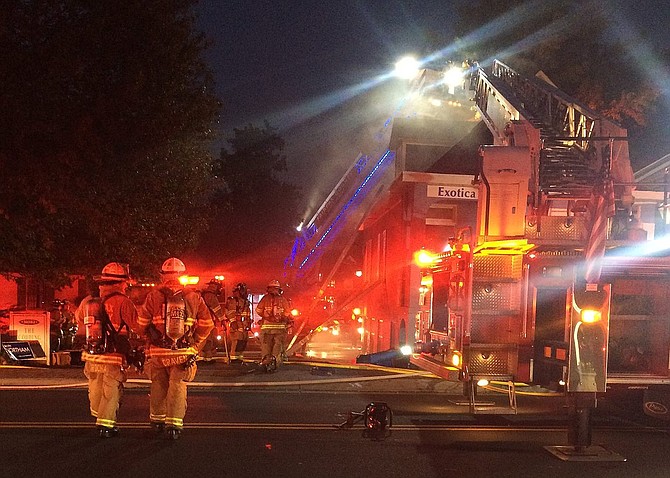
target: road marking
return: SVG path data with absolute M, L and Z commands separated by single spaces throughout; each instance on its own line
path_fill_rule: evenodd
M 321 379 L 293 381 L 253 382 L 187 382 L 188 387 L 216 388 L 259 387 L 292 386 L 313 385 L 324 385 L 338 383 L 351 383 L 421 377 L 432 378 L 430 374 L 426 375 L 400 373 L 393 375 Z M 78 388 L 87 386 L 87 382 L 74 382 L 76 383 L 33 385 L 35 384 L 21 385 L 4 385 L 0 386 L 0 390 L 14 391 L 23 390 L 59 389 L 64 388 Z M 151 382 L 147 379 L 128 379 L 125 383 L 132 384 L 149 386 Z
M 304 423 L 246 423 L 242 422 L 216 423 L 206 423 L 189 423 L 185 425 L 185 429 L 194 429 L 209 430 L 224 429 L 247 430 L 328 430 L 335 431 L 339 430 L 364 431 L 363 426 L 356 426 L 352 428 L 341 428 L 336 424 Z M 419 431 L 454 431 L 499 432 L 567 432 L 567 426 L 524 426 L 526 427 L 456 425 L 423 425 L 401 424 L 392 426 L 389 430 L 396 431 L 412 432 Z M 96 425 L 91 422 L 0 422 L 0 429 L 90 429 Z M 650 433 L 661 433 L 666 434 L 668 430 L 646 427 L 627 427 L 606 426 L 602 427 L 594 427 L 595 430 L 604 431 Z M 120 422 L 119 427 L 125 429 L 150 429 L 149 425 L 144 422 Z

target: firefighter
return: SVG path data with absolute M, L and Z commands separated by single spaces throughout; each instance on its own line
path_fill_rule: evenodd
M 230 355 L 231 362 L 243 363 L 243 354 L 246 348 L 248 340 L 248 334 L 251 329 L 252 324 L 251 313 L 251 304 L 248 298 L 248 290 L 245 283 L 238 283 L 233 290 L 233 295 L 226 300 L 225 309 L 225 313 L 229 326 L 229 333 L 231 342 Z
M 260 322 L 261 328 L 261 366 L 270 371 L 280 366 L 283 361 L 288 333 L 288 330 L 291 325 L 290 306 L 286 298 L 283 297 L 279 282 L 275 279 L 267 285 L 267 292 L 260 300 L 255 311 L 261 318 Z
M 183 287 L 179 278 L 186 273 L 186 268 L 182 260 L 172 257 L 164 262 L 161 268 L 161 284 L 149 292 L 139 312 L 138 322 L 148 342 L 146 352 L 148 373 L 151 380 L 150 397 L 150 421 L 152 428 L 158 435 L 165 431 L 168 438 L 176 440 L 180 437 L 187 405 L 187 382 L 193 380 L 197 369 L 196 358 L 199 351 L 214 325 L 212 318 L 202 297 L 196 291 Z
M 94 277 L 100 291 L 84 298 L 75 313 L 75 319 L 86 327 L 86 344 L 81 359 L 85 361 L 84 373 L 88 380 L 88 392 L 91 415 L 95 417 L 98 433 L 101 438 L 109 438 L 118 435 L 117 416 L 121 397 L 123 393 L 123 384 L 126 380 L 127 358 L 127 351 L 121 346 L 122 342 L 128 344 L 133 333 L 137 338 L 138 326 L 138 316 L 134 304 L 125 294 L 129 273 L 127 265 L 113 262 L 106 265 L 99 276 Z
M 225 315 L 219 299 L 223 287 L 220 281 L 216 279 L 211 279 L 205 288 L 200 293 L 211 315 L 214 325 L 202 348 L 201 354 L 203 362 L 209 362 L 213 361 L 216 350 L 217 338 L 217 327 L 221 325 L 224 329 L 224 337 L 225 335 Z

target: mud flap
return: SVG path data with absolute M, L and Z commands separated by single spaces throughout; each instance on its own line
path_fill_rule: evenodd
M 670 387 L 651 387 L 644 391 L 643 400 L 643 409 L 645 414 L 664 421 L 670 421 Z

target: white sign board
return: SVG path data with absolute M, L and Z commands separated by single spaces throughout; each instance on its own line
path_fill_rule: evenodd
M 428 184 L 427 197 L 433 197 L 446 198 L 458 200 L 478 200 L 478 188 L 476 187 L 460 185 L 436 185 Z
M 16 331 L 16 341 L 27 341 L 34 340 L 38 341 L 45 352 L 48 365 L 50 362 L 50 312 L 41 310 L 29 310 L 25 311 L 10 312 L 10 330 Z

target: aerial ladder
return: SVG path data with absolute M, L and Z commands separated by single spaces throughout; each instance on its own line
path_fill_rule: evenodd
M 570 296 L 572 301 L 570 322 L 567 326 L 570 340 L 566 389 L 571 403 L 570 451 L 559 450 L 568 454 L 590 446 L 590 414 L 595 405 L 596 392 L 606 391 L 606 352 L 609 315 L 610 285 L 601 282 L 599 268 L 592 266 L 602 260 L 608 232 L 608 217 L 615 215 L 615 203 L 624 209 L 632 204 L 633 174 L 628 154 L 627 133 L 625 129 L 566 95 L 542 75 L 527 78 L 496 59 L 490 70 L 476 69 L 472 77 L 475 105 L 493 136 L 494 144 L 481 147 L 480 179 L 485 187 L 476 229 L 472 239 L 473 269 L 464 334 L 469 350 L 464 353 L 465 369 L 475 378 L 487 378 L 487 365 L 479 359 L 484 356 L 498 368 L 489 377 L 504 376 L 512 383 L 520 361 L 517 347 L 531 345 L 528 329 L 528 276 L 521 264 L 529 249 L 516 251 L 504 250 L 511 241 L 521 241 L 561 249 L 582 248 L 586 264 L 577 270 Z M 500 324 L 522 324 L 512 333 L 498 335 L 499 343 L 478 343 L 477 336 L 484 323 L 501 319 Z M 603 312 L 601 326 L 586 325 L 578 310 L 597 309 Z M 602 345 L 588 358 L 581 343 L 588 333 Z M 518 212 L 509 207 L 507 195 L 512 190 L 518 194 Z M 474 394 L 470 392 L 471 409 L 475 409 Z M 602 233 L 600 243 L 593 239 Z M 608 202 L 609 208 L 596 206 Z M 471 392 L 475 384 L 470 380 Z

